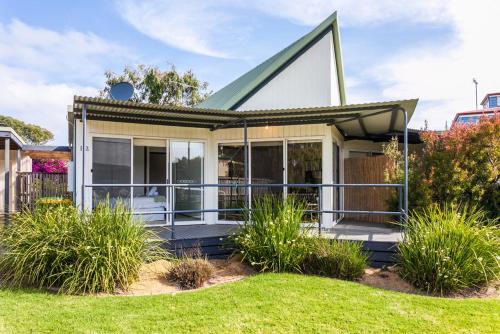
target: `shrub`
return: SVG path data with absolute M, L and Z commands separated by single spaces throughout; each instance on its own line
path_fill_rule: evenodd
M 304 273 L 342 279 L 351 280 L 362 278 L 369 257 L 362 251 L 362 242 L 355 242 L 335 240 L 331 240 L 323 238 L 314 238 L 312 241 L 312 248 L 310 254 L 304 259 L 303 266 Z
M 433 202 L 442 204 L 447 203 L 455 205 L 466 203 L 470 205 L 483 207 L 491 218 L 500 216 L 500 171 L 499 167 L 500 161 L 500 115 L 492 117 L 484 117 L 476 124 L 456 124 L 450 130 L 442 132 L 430 131 L 421 131 L 421 137 L 424 143 L 422 150 L 409 156 L 409 202 L 410 208 L 425 208 Z M 386 181 L 393 183 L 402 183 L 403 169 L 402 155 L 398 150 L 397 142 L 393 142 L 385 146 L 384 153 L 394 162 L 386 169 Z M 393 209 L 397 204 L 396 193 L 390 203 Z
M 130 212 L 122 203 L 117 203 L 113 209 L 104 204 L 98 206 L 92 213 L 80 212 L 74 207 L 57 206 L 49 210 L 37 209 L 33 212 L 23 212 L 16 216 L 11 224 L 1 231 L 0 238 L 1 247 L 4 252 L 0 259 L 0 269 L 6 281 L 15 286 L 29 285 L 44 288 L 57 288 L 59 292 L 80 293 L 112 292 L 119 287 L 125 290 L 138 276 L 139 268 L 143 262 L 165 255 L 159 246 L 158 238 L 141 224 L 134 221 Z
M 301 263 L 308 252 L 307 231 L 301 224 L 304 215 L 305 205 L 290 196 L 285 201 L 281 198 L 269 196 L 263 196 L 256 201 L 244 224 L 233 239 L 237 248 L 241 252 L 243 260 L 249 263 L 261 271 L 283 272 L 288 271 L 301 271 Z
M 181 289 L 193 289 L 202 287 L 205 282 L 213 276 L 214 268 L 206 259 L 200 258 L 190 258 L 186 257 L 174 264 L 167 274 L 167 279 L 168 279 L 177 283 Z
M 39 199 L 38 199 L 35 204 L 36 208 L 41 209 L 46 209 L 54 207 L 65 206 L 70 206 L 74 205 L 72 200 L 67 198 L 51 197 L 44 197 Z
M 498 279 L 500 272 L 500 230 L 485 219 L 485 212 L 474 209 L 446 207 L 442 210 L 437 206 L 433 206 L 428 209 L 412 213 L 407 223 L 405 236 L 399 247 L 399 261 L 402 277 L 416 287 L 431 293 L 444 294 L 470 288 L 476 288 L 484 285 L 492 280 Z

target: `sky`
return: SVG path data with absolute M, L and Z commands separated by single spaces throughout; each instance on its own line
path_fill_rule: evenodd
M 119 73 L 127 65 L 145 64 L 168 68 L 173 64 L 181 71 L 190 69 L 215 92 L 311 30 L 334 11 L 338 12 L 345 77 L 347 104 L 414 98 L 420 98 L 416 112 L 410 123 L 411 128 L 420 128 L 427 124 L 430 129 L 443 129 L 451 123 L 455 113 L 475 109 L 474 76 L 478 81 L 479 101 L 486 93 L 500 91 L 500 42 L 498 23 L 500 16 L 500 1 L 492 0 L 357 0 L 110 0 L 106 1 L 94 0 L 0 0 L 0 113 L 42 126 L 55 133 L 55 139 L 49 144 L 67 145 L 67 128 L 66 113 L 74 95 L 94 96 L 104 85 L 104 71 L 109 70 Z

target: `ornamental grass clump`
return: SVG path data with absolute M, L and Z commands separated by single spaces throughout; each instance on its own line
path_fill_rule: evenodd
M 200 257 L 194 258 L 185 257 L 174 264 L 168 272 L 166 278 L 177 283 L 181 289 L 194 289 L 202 287 L 214 274 L 214 268 L 208 260 Z
M 306 257 L 302 265 L 304 273 L 341 279 L 350 280 L 360 279 L 363 275 L 368 261 L 368 255 L 362 251 L 362 242 L 353 242 L 349 241 L 333 240 L 322 238 L 311 239 L 312 246 L 311 251 Z
M 264 196 L 255 201 L 250 213 L 247 213 L 247 219 L 233 239 L 237 248 L 241 253 L 243 260 L 247 262 L 260 271 L 283 272 L 300 272 L 302 262 L 309 250 L 308 233 L 307 228 L 302 223 L 305 209 L 305 205 L 291 196 L 284 200 L 278 197 Z
M 11 224 L 0 232 L 0 271 L 3 281 L 14 286 L 31 286 L 56 289 L 60 292 L 75 294 L 105 292 L 110 294 L 118 288 L 126 290 L 138 277 L 139 269 L 142 263 L 165 256 L 159 245 L 159 239 L 141 224 L 133 220 L 132 214 L 126 206 L 118 202 L 112 209 L 108 204 L 100 204 L 92 213 L 79 211 L 76 207 L 58 206 L 50 208 L 37 209 L 33 212 L 26 211 L 17 215 Z
M 498 280 L 500 276 L 500 231 L 493 221 L 487 220 L 484 212 L 476 209 L 444 207 L 433 206 L 424 210 L 415 212 L 408 218 L 404 239 L 400 244 L 398 257 L 402 278 L 406 280 L 421 290 L 442 295 L 471 288 L 479 288 L 494 280 Z

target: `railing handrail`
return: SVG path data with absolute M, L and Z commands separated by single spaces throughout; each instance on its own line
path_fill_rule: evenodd
M 401 188 L 405 186 L 402 184 L 387 184 L 383 183 L 369 184 L 303 184 L 283 184 L 275 183 L 271 184 L 251 183 L 246 184 L 242 183 L 211 184 L 188 184 L 184 183 L 170 184 L 118 184 L 88 184 L 84 187 L 96 188 L 94 187 L 176 187 L 174 188 L 183 187 L 194 187 L 198 188 L 205 187 L 271 187 L 309 187 L 313 188 L 336 187 L 342 188 L 353 187 L 378 187 Z
M 132 193 L 134 187 L 157 187 L 166 188 L 170 193 L 169 197 L 173 207 L 170 209 L 149 211 L 132 211 L 133 215 L 163 214 L 170 217 L 172 229 L 171 231 L 172 239 L 175 239 L 175 218 L 176 214 L 184 214 L 234 212 L 252 211 L 251 204 L 241 208 L 213 209 L 207 209 L 207 208 L 187 210 L 175 210 L 176 199 L 175 192 L 176 189 L 204 188 L 247 188 L 251 191 L 254 188 L 267 188 L 271 187 L 290 188 L 311 188 L 318 189 L 318 210 L 310 209 L 304 211 L 307 213 L 314 213 L 318 214 L 318 230 L 321 235 L 323 214 L 356 214 L 379 215 L 390 215 L 404 217 L 405 213 L 402 204 L 402 197 L 403 184 L 388 184 L 384 183 L 368 184 L 347 184 L 343 183 L 333 184 L 311 184 L 305 184 L 301 183 L 297 184 L 277 183 L 268 184 L 258 183 L 236 183 L 214 184 L 210 183 L 190 184 L 181 183 L 173 184 L 149 184 L 145 183 L 137 184 L 118 184 L 87 184 L 83 185 L 83 189 L 90 188 L 107 188 L 111 187 L 130 188 Z M 398 195 L 399 201 L 398 206 L 400 211 L 339 210 L 323 209 L 323 188 L 371 188 L 393 188 L 398 190 Z M 132 194 L 130 199 L 132 210 L 134 198 Z M 250 196 L 247 190 L 245 196 Z

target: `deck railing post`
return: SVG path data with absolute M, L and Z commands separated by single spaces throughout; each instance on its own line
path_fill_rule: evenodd
M 323 191 L 323 187 L 321 186 L 319 187 L 318 188 L 319 193 L 318 202 L 318 233 L 321 237 L 322 229 L 322 221 L 323 211 L 322 206 L 323 200 L 322 202 Z
M 407 220 L 408 216 L 408 209 L 409 205 L 408 200 L 408 132 L 407 115 L 407 111 L 403 108 L 401 108 L 402 112 L 403 112 L 404 128 L 404 217 L 405 221 Z
M 171 224 L 171 238 L 172 240 L 175 239 L 175 212 L 176 196 L 176 192 L 175 185 L 172 185 L 172 208 L 171 213 L 172 211 Z
M 398 211 L 402 213 L 403 213 L 403 202 L 402 204 L 403 198 L 403 189 L 402 187 L 398 187 Z M 403 223 L 403 217 L 401 214 L 399 218 L 400 223 Z

